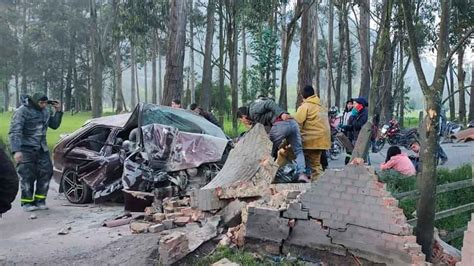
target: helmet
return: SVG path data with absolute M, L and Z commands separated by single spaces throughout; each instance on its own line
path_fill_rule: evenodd
M 329 113 L 331 115 L 335 115 L 339 113 L 338 107 L 334 106 L 332 106 L 331 108 L 330 106 Z

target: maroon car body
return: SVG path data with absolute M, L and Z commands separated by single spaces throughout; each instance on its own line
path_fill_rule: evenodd
M 229 141 L 221 129 L 191 111 L 150 104 L 139 104 L 132 113 L 93 119 L 85 123 L 82 127 L 71 134 L 62 138 L 53 150 L 54 179 L 60 184 L 60 192 L 64 192 L 69 201 L 75 203 L 84 203 L 91 200 L 102 201 L 121 194 L 116 192 L 124 190 L 151 192 L 156 189 L 165 189 L 172 192 L 183 191 L 190 185 L 201 186 L 208 182 L 219 170 L 229 148 Z

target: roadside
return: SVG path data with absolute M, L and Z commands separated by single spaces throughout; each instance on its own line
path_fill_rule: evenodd
M 132 235 L 128 225 L 112 228 L 103 227 L 102 222 L 107 219 L 111 219 L 123 213 L 123 205 L 110 203 L 98 205 L 71 205 L 58 191 L 58 185 L 52 181 L 49 194 L 48 204 L 51 209 L 47 211 L 39 211 L 31 213 L 22 212 L 18 199 L 16 200 L 12 210 L 4 215 L 0 220 L 0 264 L 49 264 L 138 264 L 154 264 L 153 257 L 158 245 L 159 238 L 157 234 L 146 234 Z M 463 164 L 471 163 L 472 150 L 474 146 L 474 142 L 467 143 L 448 143 L 442 145 L 449 157 L 447 164 L 441 167 L 455 168 Z M 373 164 L 377 169 L 380 163 L 384 161 L 388 145 L 379 153 L 370 155 Z M 342 154 L 337 161 L 330 161 L 330 168 L 343 168 L 344 160 Z M 57 235 L 60 230 L 70 227 L 66 235 Z M 32 220 L 28 218 L 34 213 L 38 218 Z
M 119 204 L 85 205 L 70 205 L 64 197 L 57 192 L 58 185 L 52 182 L 49 194 L 48 204 L 51 210 L 28 213 L 23 212 L 17 199 L 12 209 L 0 219 L 0 264 L 67 264 L 76 263 L 85 264 L 110 263 L 115 264 L 135 262 L 146 259 L 151 252 L 149 247 L 156 248 L 157 236 L 149 235 L 132 235 L 127 225 L 113 228 L 102 227 L 103 220 L 114 218 L 123 212 L 123 206 Z M 59 231 L 66 231 L 66 235 L 58 235 Z M 31 215 L 36 215 L 37 219 L 31 219 Z

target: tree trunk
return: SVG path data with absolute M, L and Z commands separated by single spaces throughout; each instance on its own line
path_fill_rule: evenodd
M 417 184 L 420 196 L 417 206 L 417 224 L 416 229 L 417 242 L 422 246 L 422 250 L 428 261 L 432 261 L 432 254 L 436 197 L 437 161 L 439 133 L 439 115 L 441 107 L 441 99 L 445 80 L 447 63 L 451 59 L 447 56 L 448 46 L 447 40 L 448 32 L 448 26 L 450 5 L 448 0 L 441 0 L 441 12 L 438 35 L 436 65 L 432 85 L 428 85 L 422 66 L 418 50 L 416 32 L 411 12 L 412 8 L 409 0 L 402 0 L 402 9 L 405 20 L 413 63 L 421 88 L 425 97 L 427 118 L 425 120 L 424 131 L 419 133 L 422 140 L 420 154 L 421 174 L 418 175 Z
M 398 83 L 396 87 L 398 93 L 399 99 L 399 118 L 398 118 L 400 125 L 400 127 L 404 128 L 404 120 L 405 98 L 404 77 L 403 73 L 404 61 L 404 55 L 403 40 L 400 40 L 399 47 L 399 69 L 398 80 L 397 78 Z
M 464 83 L 465 77 L 463 65 L 464 49 L 465 48 L 461 48 L 458 52 L 458 76 L 457 74 L 458 79 L 459 99 L 459 121 L 464 124 L 466 123 L 466 107 L 465 92 Z
M 282 67 L 281 72 L 280 87 L 279 104 L 283 109 L 287 109 L 287 82 L 286 78 L 289 59 L 289 54 L 291 45 L 287 47 L 288 37 L 287 26 L 285 21 L 286 20 L 282 19 L 281 32 L 281 49 Z M 286 4 L 282 2 L 282 17 L 286 17 Z
M 453 94 L 455 90 L 454 85 L 454 68 L 451 62 L 450 61 L 449 68 L 449 76 L 448 91 L 448 95 L 452 95 Z M 455 99 L 454 97 L 450 97 L 449 101 L 450 115 L 450 120 L 452 121 L 456 120 Z
M 471 65 L 471 79 L 470 96 L 469 113 L 469 121 L 470 121 L 474 120 L 474 61 Z
M 27 33 L 27 7 L 26 3 L 23 3 L 22 25 L 22 42 L 21 63 L 21 94 L 26 96 L 27 92 L 27 49 L 28 47 L 26 39 Z
M 9 109 L 10 101 L 9 89 L 8 82 L 9 84 L 8 80 L 5 79 L 3 82 L 4 101 L 4 108 L 3 108 L 6 113 Z
M 72 105 L 72 72 L 74 67 L 75 61 L 75 34 L 72 30 L 70 34 L 69 47 L 68 66 L 66 78 L 65 98 L 64 105 L 64 111 L 67 111 L 66 112 L 70 110 Z
M 238 107 L 238 42 L 238 23 L 237 21 L 238 17 L 237 10 L 239 4 L 231 0 L 226 0 L 226 11 L 228 15 L 227 26 L 227 40 L 229 60 L 230 75 L 231 93 L 232 126 L 235 134 L 237 131 L 237 119 L 236 115 Z
M 144 98 L 145 96 L 144 102 L 148 103 L 148 88 L 147 71 L 147 62 L 145 58 L 144 69 L 144 86 L 145 94 Z
M 344 29 L 345 36 L 344 41 L 345 39 L 345 45 L 347 69 L 347 92 L 346 99 L 351 99 L 352 97 L 352 59 L 350 38 L 349 27 L 348 7 L 345 3 L 344 12 L 344 21 L 345 31 Z
M 315 1 L 317 2 L 314 4 L 313 27 L 313 61 L 314 68 L 313 87 L 315 89 L 316 94 L 321 98 L 320 79 L 319 53 L 319 36 L 318 38 L 319 32 L 319 1 Z
M 155 30 L 153 33 L 152 58 L 152 102 L 153 104 L 157 104 L 157 67 L 156 60 L 157 62 L 158 43 L 157 34 Z
M 385 0 L 382 8 L 383 12 L 382 18 L 382 24 L 379 31 L 379 35 L 377 44 L 374 50 L 374 69 L 372 73 L 372 77 L 370 89 L 368 112 L 368 121 L 361 129 L 352 154 L 352 158 L 366 158 L 368 152 L 371 129 L 376 111 L 376 103 L 378 96 L 378 86 L 383 78 L 383 76 L 379 74 L 382 73 L 388 56 L 391 56 L 385 52 L 388 43 L 390 45 L 390 22 L 393 6 L 393 0 Z
M 115 60 L 114 64 L 115 70 L 115 74 L 116 96 L 116 113 L 120 113 L 127 109 L 126 106 L 123 94 L 122 83 L 122 71 L 121 64 L 122 58 L 121 60 L 120 41 L 116 40 L 114 46 L 115 44 Z
M 335 104 L 339 109 L 341 106 L 341 90 L 342 76 L 342 72 L 343 64 L 346 60 L 344 57 L 344 28 L 345 28 L 343 24 L 344 19 L 343 12 L 342 8 L 340 9 L 338 13 L 338 30 L 339 52 L 339 59 L 337 63 L 336 81 L 335 90 Z
M 333 54 L 333 31 L 334 13 L 334 9 L 333 0 L 329 0 L 329 4 L 328 33 L 327 58 L 327 85 L 328 107 L 332 106 L 332 91 L 334 87 L 333 80 L 332 64 Z
M 168 43 L 168 48 L 166 58 L 166 70 L 164 80 L 163 105 L 170 105 L 173 99 L 181 99 L 183 88 L 183 76 L 184 56 L 186 33 L 186 2 L 179 0 L 172 0 L 171 2 Z
M 190 78 L 190 93 L 191 103 L 195 103 L 196 102 L 195 91 L 195 82 L 194 61 L 194 22 L 192 18 L 190 18 Z M 193 8 L 193 0 L 190 0 L 190 12 L 188 13 L 192 14 Z M 208 107 L 205 109 L 208 110 Z
M 115 54 L 113 61 L 114 80 L 115 102 L 115 112 L 120 113 L 126 110 L 123 93 L 122 86 L 122 75 L 121 60 L 120 39 L 118 33 L 113 35 L 113 50 Z M 119 21 L 119 0 L 112 0 L 113 20 L 113 25 L 118 27 Z
M 386 121 L 390 120 L 393 112 L 393 107 L 394 107 L 393 103 L 392 86 L 392 80 L 393 64 L 396 46 L 394 42 L 393 46 L 390 42 L 388 42 L 384 52 L 388 55 L 385 57 L 385 61 L 382 75 L 382 79 L 379 85 L 380 91 L 381 100 L 381 104 L 380 121 Z
M 130 67 L 131 69 L 131 89 L 130 94 L 131 104 L 130 108 L 133 110 L 137 104 L 137 97 L 136 99 L 137 92 L 136 83 L 135 78 L 136 80 L 135 67 L 136 64 L 135 49 L 134 45 L 131 40 L 130 43 L 131 63 Z
M 135 66 L 134 64 L 135 70 L 135 81 L 136 85 L 137 99 L 137 103 L 140 103 L 141 102 L 140 93 L 140 89 L 138 75 L 138 64 L 135 59 Z
M 224 59 L 225 55 L 224 36 L 224 14 L 223 12 L 224 0 L 219 0 L 219 98 L 220 100 L 218 104 L 219 114 L 220 114 L 219 119 L 221 126 L 224 123 L 225 105 L 226 100 L 225 95 L 225 75 L 224 71 L 225 71 Z
M 277 5 L 276 1 L 273 1 L 274 8 L 273 15 L 272 28 L 273 26 L 272 34 L 277 35 L 278 33 L 278 24 L 277 20 L 278 12 Z M 272 80 L 271 91 L 271 95 L 274 99 L 276 96 L 276 91 L 277 71 L 277 65 L 274 65 L 272 71 L 272 77 L 271 82 Z M 277 47 L 276 45 L 272 52 L 272 57 L 276 58 L 277 56 Z
M 200 104 L 205 110 L 209 110 L 211 103 L 212 76 L 212 52 L 213 48 L 214 28 L 215 0 L 209 0 L 208 3 L 207 10 L 206 31 L 205 50 L 204 54 L 203 71 L 201 87 L 200 98 Z
M 242 104 L 248 104 L 251 99 L 248 94 L 248 87 L 247 58 L 246 31 L 244 26 L 242 26 L 242 73 L 241 84 Z
M 98 29 L 97 21 L 97 17 L 96 4 L 94 0 L 90 0 L 90 7 L 91 29 L 91 46 L 92 68 L 92 80 L 91 78 L 92 86 L 92 98 L 91 96 L 92 117 L 96 118 L 101 116 L 103 107 L 102 104 L 103 89 L 102 86 L 102 75 L 103 71 L 104 63 Z
M 19 79 L 19 76 L 17 72 L 15 75 L 15 92 L 16 102 L 16 106 L 17 108 L 21 105 L 20 96 Z
M 162 77 L 162 57 L 159 53 L 158 56 L 158 104 L 163 105 L 163 100 Z
M 369 33 L 370 25 L 370 0 L 361 0 L 359 8 L 360 12 L 359 40 L 361 52 L 361 77 L 360 90 L 359 95 L 366 97 L 369 95 L 370 85 L 370 37 Z
M 313 19 L 313 13 L 314 11 L 311 7 L 311 0 L 297 0 L 302 2 L 302 7 L 304 10 L 302 14 L 301 31 L 301 37 L 299 58 L 298 69 L 298 79 L 296 108 L 301 104 L 302 100 L 301 92 L 303 88 L 307 85 L 311 85 L 313 80 L 313 47 L 313 27 L 312 23 Z

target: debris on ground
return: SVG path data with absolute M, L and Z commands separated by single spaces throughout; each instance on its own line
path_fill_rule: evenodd
M 58 235 L 65 235 L 69 234 L 69 233 L 72 228 L 70 226 L 66 226 L 62 228 L 58 233 Z
M 464 130 L 462 130 L 460 131 L 455 134 L 451 135 L 450 138 L 455 140 L 457 142 L 466 142 L 474 140 L 474 128 L 468 128 Z
M 28 219 L 31 220 L 37 219 L 38 218 L 36 214 L 31 214 Z

